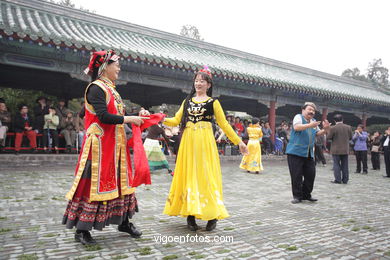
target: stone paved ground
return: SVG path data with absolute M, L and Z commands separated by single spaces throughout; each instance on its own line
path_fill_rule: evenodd
M 307 202 L 296 205 L 290 203 L 291 197 L 290 182 L 286 160 L 265 160 L 265 172 L 258 175 L 246 173 L 238 169 L 238 161 L 234 162 L 225 160 L 222 164 L 225 202 L 231 217 L 218 222 L 217 230 L 210 232 L 204 231 L 205 222 L 197 221 L 204 228 L 196 232 L 187 231 L 184 218 L 164 216 L 162 212 L 171 180 L 170 176 L 163 171 L 152 175 L 153 185 L 137 189 L 140 211 L 134 218 L 134 223 L 141 228 L 144 234 L 141 239 L 129 238 L 126 234 L 117 232 L 115 227 L 111 226 L 100 232 L 95 230 L 93 234 L 99 243 L 99 247 L 87 248 L 73 241 L 73 231 L 64 229 L 60 222 L 66 205 L 64 197 L 72 182 L 73 166 L 44 166 L 10 167 L 0 168 L 0 259 L 171 259 L 368 259 L 390 259 L 390 180 L 382 177 L 385 171 L 370 171 L 368 175 L 351 174 L 351 182 L 347 185 L 331 184 L 332 174 L 330 166 L 317 168 L 317 176 L 313 196 L 320 200 L 316 203 Z M 175 239 L 189 239 L 184 243 L 171 241 L 167 243 L 156 241 L 157 238 L 174 240 L 174 236 L 182 236 Z M 205 243 L 203 239 L 214 239 L 214 235 L 226 241 L 222 243 Z M 354 159 L 350 157 L 350 168 L 354 170 Z

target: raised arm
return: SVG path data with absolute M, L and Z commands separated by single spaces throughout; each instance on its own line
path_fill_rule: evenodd
M 242 141 L 241 140 L 232 128 L 226 119 L 224 112 L 218 100 L 215 100 L 213 104 L 214 113 L 217 124 L 221 127 L 223 131 L 229 139 L 230 141 L 236 145 L 240 143 Z
M 181 121 L 183 114 L 184 101 L 183 101 L 180 108 L 179 109 L 176 113 L 174 117 L 170 118 L 165 118 L 163 122 L 164 125 L 171 126 L 171 127 L 179 125 Z

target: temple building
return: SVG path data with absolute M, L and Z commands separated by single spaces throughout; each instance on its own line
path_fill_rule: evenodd
M 219 99 L 225 110 L 244 111 L 251 115 L 259 117 L 267 115 L 272 129 L 275 129 L 276 115 L 292 118 L 294 114 L 300 112 L 300 106 L 306 101 L 315 102 L 319 108 L 319 119 L 324 118 L 330 114 L 339 112 L 343 113 L 346 123 L 353 124 L 390 123 L 390 92 L 368 83 L 329 74 L 209 43 L 133 24 L 44 1 L 32 0 L 0 0 L 0 87 L 41 90 L 48 94 L 68 99 L 82 97 L 89 78 L 82 73 L 88 63 L 91 52 L 106 49 L 114 49 L 121 57 L 121 73 L 117 84 L 122 97 L 147 107 L 163 104 L 180 104 L 191 88 L 193 73 L 204 65 L 208 65 L 212 72 L 215 85 L 213 95 Z

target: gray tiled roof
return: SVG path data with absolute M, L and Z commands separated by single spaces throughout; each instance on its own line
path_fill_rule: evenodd
M 4 31 L 7 36 L 16 33 L 18 37 L 22 38 L 28 37 L 35 41 L 40 41 L 44 43 L 64 44 L 69 47 L 91 50 L 116 49 L 124 58 L 128 57 L 180 68 L 195 70 L 205 63 L 209 66 L 214 74 L 228 78 L 233 78 L 251 84 L 264 84 L 277 89 L 307 93 L 358 102 L 390 106 L 390 94 L 367 84 L 269 59 L 211 44 L 188 39 L 178 36 L 104 17 L 35 0 L 22 0 L 16 1 L 0 0 L 0 30 Z

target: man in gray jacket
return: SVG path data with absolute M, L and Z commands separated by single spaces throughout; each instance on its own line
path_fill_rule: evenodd
M 341 114 L 335 114 L 334 119 L 336 125 L 330 128 L 330 129 L 326 139 L 331 140 L 331 147 L 330 152 L 333 158 L 334 181 L 330 182 L 338 184 L 342 183 L 347 184 L 349 179 L 348 159 L 349 149 L 349 142 L 352 137 L 352 131 L 351 126 L 347 125 L 343 123 L 343 118 Z

